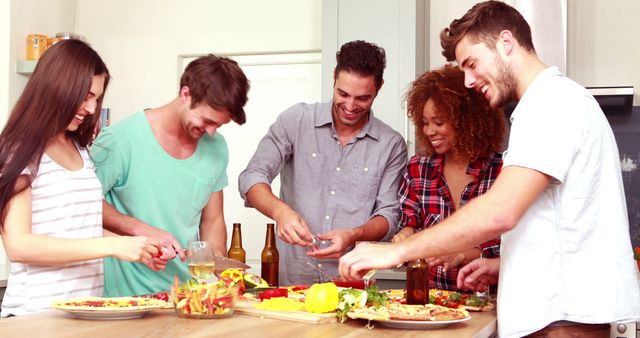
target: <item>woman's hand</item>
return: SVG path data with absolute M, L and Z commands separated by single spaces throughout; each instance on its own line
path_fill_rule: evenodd
M 162 254 L 160 243 L 145 236 L 120 236 L 116 237 L 111 237 L 115 242 L 113 246 L 113 256 L 119 259 L 134 262 L 141 262 L 148 266 L 151 270 L 156 271 L 163 270 L 166 266 L 167 260 L 161 258 Z
M 457 283 L 458 288 L 463 289 L 469 289 L 482 292 L 488 289 L 488 285 L 498 284 L 500 265 L 500 258 L 484 259 L 480 258 L 474 260 L 459 270 L 458 274 Z

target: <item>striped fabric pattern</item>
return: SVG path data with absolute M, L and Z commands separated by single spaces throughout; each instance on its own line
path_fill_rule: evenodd
M 44 154 L 41 160 L 37 175 L 32 183 L 32 233 L 62 238 L 84 239 L 102 236 L 102 189 L 86 149 L 79 149 L 84 163 L 83 168 L 77 171 L 70 171 L 60 166 Z M 11 314 L 16 316 L 46 310 L 54 300 L 74 297 L 101 296 L 103 287 L 103 262 L 101 258 L 93 261 L 77 262 L 59 266 L 41 266 L 17 263 L 11 263 L 10 274 L 0 316 L 5 317 Z M 30 174 L 29 170 L 25 169 L 24 173 Z
M 412 227 L 418 230 L 426 229 L 444 220 L 456 211 L 455 205 L 444 175 L 444 155 L 436 154 L 432 156 L 425 156 L 417 155 L 411 158 L 404 173 L 399 192 L 399 196 L 402 212 L 400 221 L 398 225 L 398 231 L 405 227 Z M 467 174 L 475 178 L 463 190 L 460 201 L 460 208 L 467 204 L 470 200 L 485 193 L 492 186 L 502 167 L 502 153 L 492 153 L 489 157 L 478 159 L 470 163 L 467 169 Z M 457 268 L 450 268 L 445 271 L 442 266 L 431 266 L 430 271 L 430 287 L 447 290 L 456 290 Z M 498 257 L 500 253 L 500 238 L 495 238 L 478 246 L 486 258 Z

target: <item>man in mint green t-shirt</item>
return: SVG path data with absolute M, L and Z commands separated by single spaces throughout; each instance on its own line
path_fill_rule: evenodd
M 190 62 L 181 78 L 179 96 L 163 106 L 138 112 L 102 131 L 91 147 L 97 175 L 102 183 L 105 200 L 103 204 L 103 221 L 105 229 L 121 235 L 142 235 L 158 239 L 162 242 L 161 254 L 146 266 L 141 263 L 131 263 L 112 258 L 104 259 L 105 296 L 125 296 L 145 294 L 169 290 L 175 274 L 183 280 L 190 278 L 183 249 L 191 241 L 199 239 L 212 242 L 216 255 L 226 255 L 226 227 L 224 222 L 222 189 L 228 184 L 226 170 L 228 162 L 228 150 L 223 136 L 216 132 L 218 128 L 232 120 L 241 125 L 246 121 L 243 108 L 247 101 L 249 82 L 237 63 L 227 58 L 208 55 Z

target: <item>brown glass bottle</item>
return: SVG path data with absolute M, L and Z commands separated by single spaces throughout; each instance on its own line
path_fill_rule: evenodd
M 278 280 L 279 268 L 279 254 L 276 247 L 275 233 L 274 228 L 275 224 L 271 223 L 268 223 L 266 233 L 265 246 L 261 254 L 261 260 L 262 264 L 261 269 L 261 277 L 271 286 L 277 286 L 279 282 Z
M 429 266 L 425 259 L 419 259 L 407 263 L 406 276 L 406 289 L 407 293 L 406 296 L 407 304 L 416 304 L 423 305 L 429 303 L 429 289 L 428 285 L 429 281 Z
M 230 249 L 228 251 L 228 257 L 246 263 L 246 251 L 242 248 L 241 223 L 233 223 L 233 229 Z

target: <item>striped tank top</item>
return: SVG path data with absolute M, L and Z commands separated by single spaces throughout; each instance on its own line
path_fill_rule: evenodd
M 85 148 L 83 148 L 79 150 L 84 163 L 82 169 L 75 171 L 66 170 L 43 153 L 36 177 L 32 179 L 32 233 L 61 238 L 85 239 L 102 236 L 102 192 L 101 185 L 95 173 L 94 166 Z M 22 315 L 47 310 L 53 301 L 72 297 L 101 296 L 103 288 L 103 259 L 79 262 L 56 266 L 42 266 L 18 263 L 11 263 L 9 278 L 0 313 L 0 317 L 11 315 Z M 31 175 L 30 171 L 27 167 L 22 173 Z

